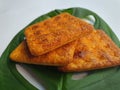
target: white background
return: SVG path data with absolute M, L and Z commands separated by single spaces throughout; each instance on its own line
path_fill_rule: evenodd
M 57 9 L 61 9 L 73 7 L 81 7 L 86 8 L 95 12 L 105 20 L 113 30 L 115 32 L 119 39 L 120 39 L 120 4 L 120 0 L 0 0 L 0 56 L 14 36 L 22 29 L 32 21 L 39 16 L 44 14 L 52 10 Z M 22 72 L 24 72 L 24 75 L 28 77 L 29 80 L 31 78 L 29 73 L 28 73 L 22 68 L 18 65 L 18 68 L 21 69 Z M 35 85 L 39 88 L 41 88 L 42 87 L 38 84 Z M 36 80 L 31 81 L 32 82 Z M 43 88 L 42 90 L 44 90 Z
M 33 20 L 37 17 L 46 13 L 52 10 L 57 9 L 62 9 L 72 7 L 81 7 L 89 9 L 95 12 L 105 20 L 110 26 L 120 39 L 120 4 L 120 0 L 0 0 L 0 56 L 5 49 L 11 40 L 16 34 Z

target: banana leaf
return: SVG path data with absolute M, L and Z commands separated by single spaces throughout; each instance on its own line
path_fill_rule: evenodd
M 38 88 L 33 85 L 24 78 L 19 72 L 16 67 L 16 63 L 17 64 L 19 63 L 12 62 L 9 58 L 9 54 L 23 41 L 24 37 L 24 31 L 27 26 L 28 26 L 52 17 L 64 12 L 67 12 L 79 18 L 85 19 L 91 22 L 93 22 L 95 28 L 97 29 L 101 29 L 105 31 L 116 44 L 119 48 L 120 47 L 120 43 L 119 40 L 111 29 L 102 18 L 101 18 L 95 13 L 89 10 L 83 8 L 75 7 L 76 8 L 71 8 L 60 10 L 59 9 L 55 10 L 52 11 L 37 18 L 23 29 L 18 32 L 14 38 L 12 40 L 8 46 L 3 53 L 0 59 L 0 90 L 38 90 Z M 120 68 L 119 66 L 105 69 L 89 71 L 85 73 L 88 75 L 81 79 L 74 79 L 72 78 L 74 74 L 75 73 L 64 73 L 60 72 L 54 67 L 43 66 L 39 65 L 35 65 L 21 64 L 22 65 L 32 72 L 36 77 L 42 81 L 41 84 L 44 86 L 45 90 L 120 90 Z M 94 19 L 94 20 L 90 17 L 91 15 Z

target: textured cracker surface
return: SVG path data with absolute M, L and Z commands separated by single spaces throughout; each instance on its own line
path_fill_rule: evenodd
M 96 69 L 98 69 L 110 67 L 118 65 L 120 65 L 120 50 L 113 42 L 103 31 L 99 30 L 95 31 L 92 31 L 94 32 L 85 37 L 83 37 L 79 39 L 75 50 L 74 59 L 71 63 L 65 66 L 58 68 L 62 71 L 67 72 L 84 71 Z
M 85 31 L 87 32 L 86 34 L 92 31 L 90 30 L 93 30 L 93 26 L 80 19 L 73 16 L 67 13 L 63 13 L 54 17 L 43 21 L 28 27 L 27 29 L 26 27 L 25 34 L 27 41 L 28 46 L 30 51 L 32 55 L 37 56 L 41 55 L 53 50 L 74 40 L 77 38 L 79 37 L 77 36 L 82 36 L 81 32 Z
M 73 60 L 74 51 L 75 49 L 76 41 L 71 42 L 63 46 L 52 51 L 45 54 L 38 56 L 34 56 L 30 54 L 32 53 L 30 53 L 26 43 L 26 41 L 23 41 L 10 55 L 11 60 L 18 62 L 30 64 L 44 65 L 57 66 L 62 66 L 67 64 Z

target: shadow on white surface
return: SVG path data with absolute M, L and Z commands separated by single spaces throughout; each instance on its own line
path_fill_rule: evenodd
M 28 68 L 24 65 L 20 64 L 22 65 L 18 64 L 16 64 L 16 67 L 19 73 L 30 83 L 37 88 L 41 90 L 45 90 L 45 89 L 42 84 L 42 81 L 39 79 L 41 78 L 39 78 Z

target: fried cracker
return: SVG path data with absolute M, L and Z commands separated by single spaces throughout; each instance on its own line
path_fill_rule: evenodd
M 54 17 L 43 21 L 28 27 L 27 29 L 26 27 L 25 34 L 27 41 L 28 46 L 30 51 L 32 55 L 37 56 L 44 54 L 55 49 L 72 41 L 73 41 L 81 35 L 82 36 L 81 32 L 84 30 L 85 31 L 89 33 L 89 31 L 90 33 L 92 29 L 93 31 L 93 26 L 80 19 L 73 16 L 67 13 L 63 13 Z
M 85 37 L 83 37 L 79 39 L 75 50 L 74 59 L 72 62 L 65 66 L 59 68 L 61 71 L 68 72 L 84 71 L 98 69 L 104 68 L 111 67 L 115 66 L 120 65 L 120 50 L 108 36 L 101 30 L 96 30 L 98 31 L 92 31 L 94 32 L 89 35 Z
M 63 46 L 54 50 L 43 55 L 37 56 L 30 55 L 32 54 L 30 53 L 26 43 L 24 40 L 10 55 L 11 60 L 18 62 L 30 64 L 44 65 L 55 66 L 62 66 L 67 64 L 73 60 L 74 51 L 75 49 L 76 41 L 70 42 L 70 43 Z

